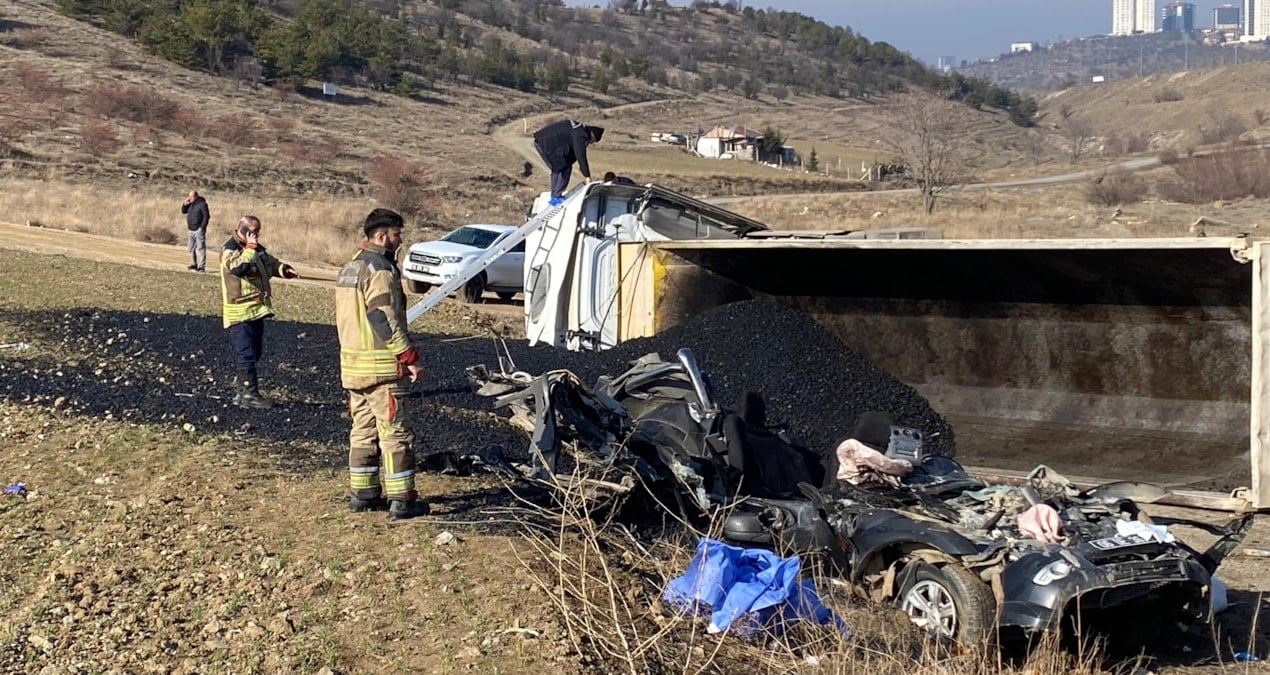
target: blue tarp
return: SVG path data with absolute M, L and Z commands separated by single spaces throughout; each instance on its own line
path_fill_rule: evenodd
M 713 539 L 701 538 L 695 554 L 684 574 L 669 581 L 663 595 L 665 600 L 686 612 L 710 614 L 709 632 L 719 632 L 730 629 L 746 633 L 764 629 L 779 630 L 781 620 L 801 619 L 810 620 L 823 625 L 832 620 L 845 637 L 850 631 L 841 620 L 822 604 L 811 580 L 799 578 L 801 564 L 799 557 L 782 558 L 770 551 L 735 547 Z

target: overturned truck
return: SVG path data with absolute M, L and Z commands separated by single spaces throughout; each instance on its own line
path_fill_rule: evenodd
M 770 298 L 809 314 L 853 350 L 919 391 L 957 429 L 957 457 L 982 477 L 1020 481 L 1041 460 L 1087 487 L 1115 479 L 1147 480 L 1169 488 L 1166 503 L 1237 510 L 1270 508 L 1270 420 L 1265 409 L 1270 376 L 1266 371 L 1267 321 L 1270 293 L 1266 243 L 1246 238 L 1023 240 L 928 240 L 923 232 L 836 232 L 778 232 L 719 207 L 655 186 L 592 184 L 576 190 L 526 234 L 525 322 L 529 341 L 577 350 L 604 350 L 633 338 L 653 335 L 711 307 L 752 298 Z

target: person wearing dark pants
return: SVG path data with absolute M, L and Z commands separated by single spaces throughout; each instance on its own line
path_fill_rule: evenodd
M 534 147 L 551 172 L 550 187 L 551 200 L 553 204 L 559 203 L 565 193 L 571 176 L 573 165 L 577 163 L 585 182 L 591 183 L 591 175 L 587 155 L 587 146 L 600 141 L 604 132 L 603 128 L 565 119 L 549 124 L 538 130 L 534 135 Z
M 190 191 L 182 204 L 181 211 L 186 217 L 188 232 L 188 249 L 191 255 L 192 262 L 187 269 L 204 272 L 206 260 L 206 234 L 210 220 L 210 211 L 206 200 L 195 191 Z
M 270 281 L 272 277 L 296 278 L 300 275 L 291 267 L 274 258 L 259 242 L 261 224 L 258 218 L 248 215 L 241 218 L 232 235 L 223 248 L 220 267 L 223 319 L 235 356 L 237 372 L 234 403 L 241 407 L 259 409 L 271 408 L 273 404 L 259 393 L 257 366 L 263 350 L 264 319 L 273 315 Z

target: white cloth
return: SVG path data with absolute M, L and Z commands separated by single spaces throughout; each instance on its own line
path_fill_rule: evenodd
M 1157 525 L 1151 525 L 1138 521 L 1117 520 L 1116 525 L 1117 533 L 1122 536 L 1136 535 L 1148 541 L 1156 541 L 1162 543 L 1172 543 L 1176 538 L 1169 532 L 1165 526 Z
M 914 468 L 908 460 L 893 459 L 855 439 L 847 439 L 837 447 L 836 454 L 839 464 L 837 479 L 854 484 L 873 481 L 880 481 L 884 475 L 900 477 L 908 475 Z

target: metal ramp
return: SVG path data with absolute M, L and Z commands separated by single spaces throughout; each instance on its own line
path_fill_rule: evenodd
M 584 192 L 585 184 L 579 184 L 568 192 L 560 203 L 533 217 L 523 225 L 498 241 L 449 280 L 433 289 L 407 310 L 407 325 L 412 323 L 425 313 L 437 305 L 450 294 L 460 289 L 494 262 L 522 242 L 531 234 L 541 228 L 562 211 L 574 197 Z

